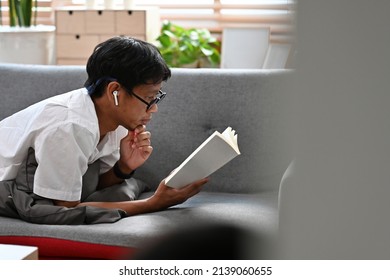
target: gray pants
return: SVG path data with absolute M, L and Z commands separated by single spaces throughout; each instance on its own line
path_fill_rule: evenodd
M 70 208 L 54 205 L 53 201 L 36 195 L 33 192 L 34 175 L 38 165 L 35 158 L 35 152 L 31 147 L 28 152 L 28 156 L 25 162 L 21 166 L 15 180 L 5 181 L 0 182 L 0 215 L 24 220 L 28 222 L 40 224 L 71 224 L 75 225 L 84 224 L 111 223 L 127 216 L 125 212 L 119 209 L 108 209 L 86 206 Z M 117 201 L 134 200 L 147 186 L 140 181 L 133 179 L 126 180 L 123 184 L 114 186 L 98 191 L 96 189 L 99 177 L 99 162 L 97 161 L 89 166 L 87 171 L 83 178 L 83 185 L 81 201 Z

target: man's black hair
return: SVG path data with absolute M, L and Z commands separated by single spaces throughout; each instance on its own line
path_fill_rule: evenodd
M 88 60 L 86 68 L 88 74 L 88 78 L 84 85 L 91 96 L 98 97 L 102 95 L 105 88 L 109 81 L 116 80 L 127 89 L 131 90 L 136 86 L 142 84 L 153 84 L 166 81 L 170 78 L 171 72 L 156 46 L 144 41 L 129 37 L 114 37 L 97 45 Z

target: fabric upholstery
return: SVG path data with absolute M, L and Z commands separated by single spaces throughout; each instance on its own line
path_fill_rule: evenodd
M 124 218 L 112 224 L 78 225 L 36 225 L 12 218 L 0 217 L 0 242 L 11 242 L 18 237 L 27 237 L 35 242 L 44 239 L 54 241 L 67 247 L 68 242 L 83 243 L 86 247 L 95 246 L 113 246 L 127 250 L 141 250 L 153 241 L 190 225 L 225 224 L 245 230 L 252 231 L 258 235 L 275 235 L 277 230 L 278 212 L 277 202 L 279 182 L 291 159 L 291 155 L 285 143 L 287 137 L 285 127 L 288 123 L 288 116 L 285 112 L 285 106 L 291 101 L 284 85 L 291 75 L 290 71 L 281 70 L 177 69 L 173 68 L 172 77 L 162 89 L 167 92 L 167 97 L 158 106 L 159 112 L 155 114 L 148 128 L 152 134 L 153 153 L 146 164 L 137 170 L 134 178 L 143 180 L 151 191 L 141 194 L 141 199 L 150 196 L 157 185 L 215 130 L 222 132 L 228 125 L 237 131 L 241 155 L 217 171 L 199 194 L 182 204 L 163 211 Z M 48 66 L 0 64 L 0 96 L 2 100 L 0 107 L 0 119 L 47 97 L 81 87 L 86 79 L 85 67 L 73 66 Z M 54 255 L 50 248 L 41 242 L 41 258 Z M 115 258 L 101 250 L 97 258 Z M 76 257 L 70 253 L 63 251 L 62 258 Z M 76 258 L 82 258 L 83 252 L 79 252 Z M 91 256 L 85 251 L 85 257 Z

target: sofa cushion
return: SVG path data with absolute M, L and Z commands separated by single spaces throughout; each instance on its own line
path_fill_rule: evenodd
M 28 223 L 21 220 L 4 217 L 0 217 L 0 223 L 2 227 L 0 233 L 0 243 L 32 245 L 39 247 L 40 258 L 81 258 L 112 259 L 131 258 L 134 253 L 156 240 L 180 229 L 195 225 L 202 225 L 206 223 L 222 223 L 238 227 L 255 233 L 271 235 L 275 234 L 277 229 L 277 192 L 265 192 L 261 194 L 243 194 L 217 193 L 203 191 L 182 204 L 163 211 L 124 218 L 112 224 L 78 225 L 40 225 Z M 141 195 L 141 199 L 150 196 L 150 192 Z M 76 246 L 69 250 L 69 245 Z M 90 256 L 93 251 L 94 256 Z

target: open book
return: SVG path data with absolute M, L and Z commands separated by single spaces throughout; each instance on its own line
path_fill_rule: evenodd
M 232 128 L 228 127 L 222 134 L 216 131 L 207 139 L 178 167 L 165 179 L 165 184 L 174 188 L 179 188 L 200 179 L 207 177 L 223 166 L 234 158 L 240 154 L 237 142 L 237 136 Z

